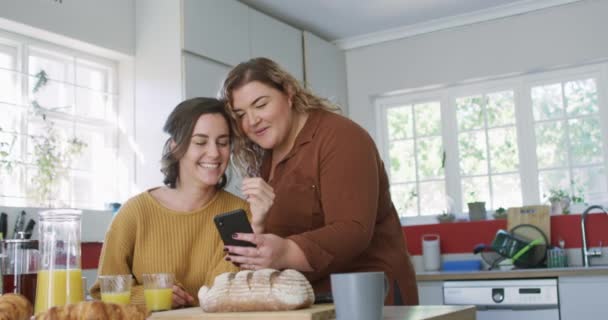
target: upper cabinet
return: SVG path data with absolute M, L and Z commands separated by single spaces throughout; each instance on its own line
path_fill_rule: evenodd
M 251 57 L 266 57 L 275 61 L 290 73 L 298 80 L 302 82 L 304 78 L 303 63 L 302 40 L 302 33 L 301 31 L 286 24 L 263 14 L 253 9 L 249 9 L 249 13 L 251 49 Z
M 183 0 L 183 49 L 190 52 L 233 66 L 250 58 L 249 15 L 249 7 L 237 1 L 195 0 Z
M 344 52 L 336 46 L 331 43 L 326 41 L 311 33 L 304 31 L 303 35 L 304 43 L 304 62 L 307 87 L 316 94 L 336 103 L 342 108 L 343 114 L 348 114 L 346 72 L 346 65 Z
M 224 65 L 187 52 L 185 52 L 183 56 L 184 84 L 184 97 L 187 99 L 195 97 L 217 97 L 218 93 L 222 86 L 223 81 L 230 70 L 230 68 Z

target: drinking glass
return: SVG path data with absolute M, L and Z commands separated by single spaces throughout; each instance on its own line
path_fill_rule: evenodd
M 172 300 L 173 286 L 175 281 L 175 277 L 173 273 L 155 273 L 151 274 L 143 274 L 144 292 L 144 296 L 147 309 L 152 312 L 159 311 L 170 310 L 172 305 Z
M 111 303 L 115 303 L 125 305 L 129 304 L 130 302 L 132 280 L 132 276 L 129 274 L 124 275 L 107 275 L 99 276 L 100 287 L 101 291 L 101 297 L 102 301 Z
M 35 299 L 37 276 L 39 257 L 39 253 L 37 249 L 37 241 L 28 239 L 8 239 L 2 242 L 5 246 L 6 258 L 2 265 L 3 285 L 3 293 L 18 293 L 23 295 L 33 304 Z

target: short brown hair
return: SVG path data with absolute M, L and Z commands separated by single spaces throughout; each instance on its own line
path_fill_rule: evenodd
M 213 98 L 198 97 L 186 100 L 177 105 L 171 113 L 164 124 L 163 131 L 171 136 L 164 145 L 161 162 L 161 171 L 164 175 L 163 183 L 170 188 L 175 188 L 179 175 L 179 161 L 184 155 L 189 147 L 195 125 L 199 118 L 205 114 L 219 114 L 226 120 L 229 130 L 229 138 L 231 142 L 234 136 L 233 129 L 232 120 L 226 111 L 223 102 Z M 227 177 L 224 172 L 220 181 L 216 187 L 220 189 L 224 188 L 227 182 Z M 171 142 L 175 142 L 175 147 L 171 149 Z

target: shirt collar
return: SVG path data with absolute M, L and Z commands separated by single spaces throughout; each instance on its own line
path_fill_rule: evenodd
M 322 115 L 325 110 L 319 109 L 314 109 L 308 112 L 308 117 L 304 125 L 298 134 L 292 148 L 289 152 L 281 162 L 285 161 L 295 155 L 301 146 L 306 144 L 312 141 L 319 127 Z M 270 170 L 270 165 L 271 165 L 269 160 L 272 156 L 272 150 L 265 153 L 262 163 L 261 173 L 263 177 L 268 178 Z

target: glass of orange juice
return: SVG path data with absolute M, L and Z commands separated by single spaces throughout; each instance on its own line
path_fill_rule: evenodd
M 175 281 L 175 277 L 173 273 L 156 273 L 152 274 L 143 274 L 144 292 L 144 297 L 147 309 L 152 312 L 159 311 L 170 310 L 172 305 L 172 300 L 173 286 Z
M 126 305 L 130 303 L 131 289 L 132 281 L 132 277 L 129 273 L 125 275 L 107 275 L 99 276 L 100 287 L 101 291 L 101 297 L 102 301 L 111 303 L 115 303 L 123 305 Z

